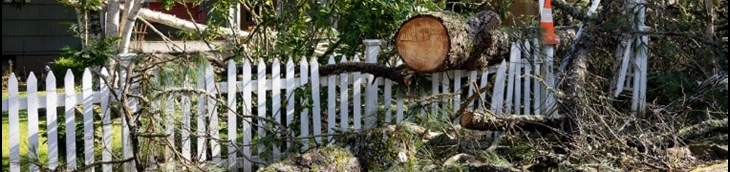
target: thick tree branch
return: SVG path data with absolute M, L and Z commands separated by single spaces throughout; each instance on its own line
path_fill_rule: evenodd
M 349 72 L 360 72 L 372 74 L 376 77 L 380 77 L 389 79 L 400 84 L 407 85 L 409 76 L 407 74 L 406 67 L 403 65 L 395 67 L 388 67 L 380 64 L 363 62 L 342 62 L 344 63 L 326 65 L 319 67 L 320 76 L 325 76 L 332 75 Z
M 461 126 L 468 129 L 483 131 L 503 131 L 517 129 L 528 131 L 549 132 L 556 132 L 559 127 L 563 122 L 564 118 L 560 117 L 550 117 L 542 115 L 514 115 L 510 114 L 504 115 L 495 115 L 491 112 L 486 110 L 478 110 L 473 112 L 471 111 L 464 112 L 461 117 Z

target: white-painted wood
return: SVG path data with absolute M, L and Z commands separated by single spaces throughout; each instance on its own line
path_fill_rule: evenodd
M 191 135 L 190 131 L 192 131 L 191 124 L 191 119 L 192 115 L 191 110 L 191 99 L 190 94 L 181 94 L 180 100 L 181 102 L 182 113 L 181 120 L 182 126 L 180 131 L 182 148 L 181 149 L 182 158 L 186 160 L 192 160 L 191 151 L 191 139 L 190 135 Z M 191 88 L 189 81 L 190 76 L 185 74 L 183 81 L 183 88 Z
M 349 129 L 349 107 L 348 80 L 352 79 L 351 78 L 351 75 L 347 73 L 344 73 L 340 74 L 340 82 L 341 80 L 340 87 L 340 114 L 341 112 L 340 119 L 340 126 L 343 131 L 348 131 Z M 342 56 L 341 63 L 343 62 L 347 62 L 347 58 L 346 56 Z
M 377 84 L 380 79 L 376 78 L 371 74 L 365 74 L 366 80 L 365 107 L 364 112 L 365 128 L 369 129 L 374 128 L 377 122 L 379 113 L 378 112 L 378 84 Z M 363 40 L 363 43 L 366 47 L 365 57 L 365 61 L 369 63 L 377 63 L 377 58 L 380 51 L 380 40 L 369 39 L 367 40 Z M 386 107 L 389 111 L 390 107 L 389 104 L 386 103 Z
M 26 82 L 26 89 L 28 106 L 27 113 L 27 121 L 28 147 L 28 152 L 27 156 L 34 158 L 39 159 L 39 146 L 38 119 L 38 100 L 37 87 L 38 83 L 34 73 L 31 71 Z M 38 170 L 38 166 L 34 164 L 29 164 L 29 171 L 34 171 Z
M 294 107 L 295 101 L 294 103 L 295 98 L 294 91 L 294 84 L 295 84 L 293 80 L 294 76 L 294 63 L 292 59 L 288 58 L 285 65 L 286 69 L 285 76 L 285 82 L 284 82 L 286 90 L 284 95 L 286 102 L 286 114 L 285 119 L 286 121 L 285 126 L 289 129 L 291 125 L 294 117 Z M 289 148 L 294 145 L 290 145 L 288 141 L 286 144 L 286 149 L 290 149 Z M 301 119 L 303 123 L 305 119 Z M 301 129 L 301 124 L 300 127 Z
M 352 120 L 353 124 L 353 128 L 355 131 L 359 131 L 362 127 L 362 121 L 363 123 L 362 114 L 362 91 L 361 86 L 362 88 L 363 77 L 360 72 L 353 72 L 352 75 L 353 81 L 354 79 L 353 85 L 352 92 L 353 90 L 352 100 L 353 110 L 352 108 L 353 118 Z M 360 56 L 356 55 L 355 55 L 352 60 L 354 62 L 359 62 L 360 60 Z
M 488 84 L 489 78 L 489 72 L 490 71 L 486 70 L 481 74 L 480 84 L 478 84 L 482 87 L 486 86 Z M 480 102 L 478 108 L 481 108 L 486 109 L 487 107 L 486 95 L 488 91 L 489 90 L 482 92 L 480 96 Z M 494 89 L 498 88 L 496 86 L 492 88 Z M 495 78 L 495 82 L 497 81 Z M 491 103 L 491 102 L 492 101 L 488 102 Z
M 67 169 L 72 170 L 76 168 L 76 153 L 75 124 L 75 110 L 76 100 L 74 97 L 75 93 L 74 80 L 74 76 L 70 69 L 66 73 L 64 80 L 65 92 L 66 97 L 65 104 L 65 114 L 66 144 L 66 153 L 67 151 L 66 159 Z
M 218 163 L 222 162 L 221 159 L 221 152 L 220 142 L 218 117 L 216 100 L 212 98 L 206 99 L 207 107 L 207 112 L 209 123 L 208 133 L 211 137 L 210 141 L 211 155 L 214 162 Z M 205 69 L 205 83 L 206 91 L 211 94 L 218 95 L 215 87 L 215 73 L 213 72 L 213 68 L 211 64 L 207 62 Z
M 257 89 L 257 108 L 258 106 L 257 113 L 258 117 L 262 119 L 266 119 L 266 89 Z M 264 88 L 266 82 L 260 82 L 262 81 L 266 81 L 266 65 L 263 60 L 264 59 L 259 59 L 257 66 L 257 79 L 259 82 L 257 84 L 259 88 Z M 266 126 L 263 120 L 258 120 L 258 139 L 259 137 L 257 148 L 258 146 L 258 154 L 262 154 L 268 146 L 261 143 L 261 138 L 266 137 L 266 130 L 264 127 Z
M 11 73 L 8 83 L 9 91 L 9 126 L 9 134 L 10 139 L 9 143 L 10 151 L 9 164 L 11 172 L 18 172 L 21 170 L 20 163 L 20 138 L 19 119 L 18 94 L 18 82 L 17 78 L 14 73 Z
M 453 91 L 453 103 L 452 112 L 455 113 L 461 106 L 461 91 L 462 93 L 461 86 L 462 88 L 461 82 L 462 76 L 464 72 L 463 70 L 456 70 L 452 72 L 454 72 Z M 455 123 L 459 121 L 454 121 Z
M 507 64 L 506 60 L 503 60 L 500 64 L 498 68 L 494 82 L 494 91 L 493 91 L 491 104 L 490 111 L 491 111 L 496 115 L 500 115 L 504 113 L 504 102 L 505 100 L 503 98 L 505 94 L 504 92 L 505 90 L 505 84 L 506 80 L 505 80 L 507 73 L 506 74 L 507 68 Z
M 515 82 L 517 75 L 519 65 L 519 61 L 521 54 L 517 45 L 513 42 L 511 46 L 510 56 L 507 77 L 508 77 L 507 84 L 507 89 L 505 103 L 505 107 L 503 111 L 504 114 L 511 114 L 513 111 L 513 97 L 515 93 L 515 88 L 517 87 Z
M 206 132 L 206 103 L 207 97 L 204 95 L 198 95 L 196 123 L 196 131 L 197 151 L 195 156 L 199 162 L 203 162 L 207 160 L 206 145 L 206 139 L 207 141 Z M 202 64 L 198 66 L 197 88 L 202 90 L 206 90 L 205 83 L 206 85 L 206 73 L 205 66 L 206 65 Z
M 484 86 L 485 85 L 477 85 L 477 71 L 469 71 L 469 75 L 468 80 L 469 90 L 467 90 L 467 98 L 471 97 L 477 90 Z M 474 105 L 475 103 L 481 101 L 477 99 L 473 100 L 475 101 L 470 102 L 468 106 L 467 105 L 467 110 L 474 110 Z
M 311 97 L 313 101 L 312 114 L 312 126 L 313 132 L 311 133 L 315 136 L 318 136 L 322 134 L 322 125 L 320 95 L 320 87 L 319 64 L 316 58 L 312 58 L 309 62 L 311 70 Z M 315 137 L 316 144 L 321 144 L 321 137 Z M 305 69 L 300 71 L 306 71 Z M 307 72 L 302 72 L 305 73 Z
M 328 97 L 327 104 L 328 102 L 327 118 L 328 116 L 327 125 L 327 133 L 331 136 L 328 136 L 328 142 L 332 141 L 332 136 L 330 135 L 334 134 L 334 130 L 336 125 L 336 108 L 337 104 L 335 99 L 336 91 L 336 87 L 335 83 L 336 79 L 337 79 L 335 75 L 331 75 L 327 78 L 328 88 Z M 329 61 L 328 59 L 328 64 L 335 64 L 334 56 L 330 56 Z
M 431 93 L 434 99 L 435 98 L 440 94 L 440 84 L 442 79 L 441 78 L 442 74 L 440 73 L 434 73 L 432 74 L 431 75 L 431 86 L 432 90 Z M 432 103 L 431 106 L 431 114 L 437 114 L 439 110 L 438 103 Z
M 54 170 L 57 168 L 58 164 L 59 149 L 58 144 L 58 126 L 57 111 L 58 101 L 56 90 L 56 78 L 52 71 L 49 71 L 46 77 L 46 103 L 45 101 L 46 107 L 55 107 L 53 108 L 47 108 L 46 111 L 47 137 L 48 149 L 48 167 L 50 170 Z M 103 72 L 107 72 L 104 69 Z M 106 91 L 108 92 L 108 87 Z M 104 104 L 102 102 L 102 107 Z M 12 79 L 9 81 L 13 81 Z
M 627 41 L 627 43 L 625 47 L 624 48 L 623 57 L 621 63 L 620 69 L 619 70 L 619 74 L 617 82 L 616 89 L 614 95 L 614 97 L 618 97 L 622 91 L 623 91 L 627 75 L 628 70 L 630 66 L 629 65 L 630 58 L 632 55 L 633 41 Z
M 274 120 L 279 123 L 283 123 L 282 119 L 281 96 L 281 85 L 282 87 L 281 68 L 280 70 L 281 63 L 278 58 L 274 58 L 273 62 L 271 66 L 272 68 L 271 72 L 272 84 L 271 86 L 272 90 L 272 97 L 271 95 L 272 103 L 271 114 Z M 273 144 L 272 154 L 274 159 L 272 160 L 278 160 L 281 156 L 281 152 L 279 148 L 280 144 Z
M 309 138 L 310 120 L 309 113 L 311 109 L 305 109 L 303 108 L 299 115 L 300 122 L 300 134 L 302 145 L 302 150 L 306 150 L 309 149 Z M 302 57 L 299 64 L 300 68 L 299 72 L 301 76 L 302 80 L 299 80 L 299 83 L 303 85 L 309 82 L 307 80 L 309 73 L 309 67 L 306 58 Z M 288 69 L 287 74 L 287 78 L 292 82 L 287 85 L 292 91 L 295 89 L 294 84 L 295 80 L 293 79 L 294 75 L 294 67 L 292 62 L 291 70 Z M 292 116 L 294 110 L 294 106 L 297 102 L 296 103 L 292 97 L 287 103 L 288 107 L 291 105 Z M 305 101 L 310 96 L 304 95 Z M 293 120 L 286 119 L 291 123 Z M 292 93 L 291 97 L 295 96 Z M 286 66 L 289 68 L 289 65 Z
M 109 108 L 110 89 L 106 82 L 103 81 L 109 76 L 108 70 L 106 68 L 102 68 L 100 72 L 101 74 L 98 79 L 100 80 L 99 84 L 100 92 L 99 96 L 100 98 L 100 104 L 102 120 L 101 124 L 102 126 L 102 161 L 107 162 L 112 160 L 113 150 L 112 139 L 113 129 L 112 131 L 111 111 Z M 102 172 L 112 172 L 112 164 L 102 164 Z M 54 88 L 53 92 L 55 95 L 55 82 L 53 86 Z M 48 89 L 47 95 L 52 92 Z M 47 81 L 47 87 L 51 86 Z
M 384 87 L 384 92 L 383 90 L 384 95 L 383 98 L 385 111 L 384 124 L 387 125 L 392 124 L 392 115 L 393 111 L 392 104 L 392 81 L 390 80 L 385 80 Z M 368 87 L 376 87 L 378 86 L 376 85 L 368 85 Z M 375 90 L 377 95 L 377 88 Z
M 237 106 L 236 105 L 237 89 L 235 84 L 229 84 L 227 88 L 227 117 L 227 130 L 228 128 L 227 138 L 229 142 L 227 148 L 227 154 L 226 154 L 228 162 L 227 164 L 229 169 L 235 169 L 237 162 L 238 157 L 236 147 L 237 143 L 237 121 L 238 121 L 236 113 Z M 228 60 L 227 78 L 229 83 L 236 83 L 237 76 L 236 63 L 232 60 Z
M 252 128 L 251 126 L 252 118 L 247 116 L 253 116 L 252 109 L 253 111 L 252 100 L 252 90 L 253 84 L 251 81 L 252 77 L 251 70 L 252 72 L 251 62 L 245 59 L 242 70 L 242 77 L 243 83 L 242 90 L 243 98 L 242 114 L 244 117 L 242 120 L 242 129 L 243 133 L 242 135 L 243 139 L 242 148 L 242 155 L 245 157 L 252 157 L 251 145 L 252 137 Z M 248 158 L 244 158 L 242 167 L 244 171 L 252 171 L 252 163 Z
M 541 114 L 542 93 L 545 89 L 545 85 L 540 81 L 544 81 L 545 77 L 541 73 L 541 65 L 543 65 L 543 59 L 539 58 L 540 56 L 540 50 L 539 43 L 537 39 L 533 39 L 533 45 L 535 45 L 531 52 L 532 53 L 533 63 L 532 68 L 533 66 L 532 80 L 534 80 L 533 89 L 533 108 L 534 114 Z
M 523 95 L 524 97 L 522 99 L 523 103 L 523 107 L 522 114 L 531 114 L 531 102 L 532 98 L 531 98 L 530 94 L 536 90 L 531 90 L 531 83 L 532 85 L 531 78 L 531 71 L 532 73 L 531 65 L 528 60 L 523 58 L 522 61 L 523 62 L 524 74 L 522 75 L 523 89 Z
M 94 161 L 94 129 L 93 125 L 94 121 L 93 115 L 92 83 L 92 79 L 91 74 L 88 68 L 83 71 L 82 77 L 82 89 L 81 91 L 84 98 L 83 101 L 83 125 L 84 133 L 83 137 L 84 141 L 84 165 L 91 165 Z M 92 168 L 86 171 L 94 171 Z

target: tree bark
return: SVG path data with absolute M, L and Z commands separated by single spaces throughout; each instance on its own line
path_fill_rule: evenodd
M 508 52 L 509 49 L 500 50 L 488 49 L 492 47 L 509 47 L 507 46 L 494 46 L 495 43 L 509 44 L 506 41 L 502 42 L 495 40 L 506 40 L 499 37 L 506 38 L 506 34 L 492 34 L 491 31 L 501 23 L 499 16 L 495 12 L 489 11 L 484 11 L 468 19 L 464 18 L 456 13 L 443 11 L 444 12 L 433 12 L 417 15 L 403 23 L 396 34 L 396 46 L 397 52 L 408 67 L 417 72 L 432 72 L 444 70 L 455 69 L 484 67 L 489 61 L 502 59 L 492 57 L 502 57 L 496 54 L 499 53 Z
M 160 12 L 142 8 L 138 12 L 139 17 L 143 18 L 151 22 L 155 22 L 172 27 L 178 29 L 189 31 L 202 32 L 208 29 L 208 25 L 200 24 L 187 20 L 178 18 L 178 17 Z M 249 32 L 243 31 L 236 28 L 231 28 L 221 27 L 219 30 L 222 35 L 231 37 L 244 38 L 249 36 Z
M 555 128 L 559 128 L 562 123 L 564 118 L 560 117 L 550 117 L 542 115 L 503 115 L 495 116 L 492 112 L 485 110 L 479 110 L 472 112 L 468 111 L 463 113 L 461 116 L 460 124 L 465 128 L 473 130 L 486 131 L 502 131 L 516 129 L 527 131 L 550 132 L 554 132 Z

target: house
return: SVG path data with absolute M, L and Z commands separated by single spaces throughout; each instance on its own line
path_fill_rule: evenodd
M 14 61 L 14 71 L 23 77 L 32 71 L 38 74 L 47 72 L 44 67 L 57 58 L 61 49 L 67 46 L 77 49 L 81 49 L 81 41 L 69 28 L 69 24 L 77 23 L 76 14 L 74 9 L 63 4 L 56 0 L 28 0 L 18 9 L 7 4 L 12 0 L 5 0 L 2 9 L 2 60 L 2 68 L 5 72 L 8 68 L 8 61 Z M 188 8 L 186 12 L 184 4 L 177 4 L 168 10 L 162 9 L 162 3 L 151 0 L 147 0 L 144 5 L 151 10 L 170 14 L 182 19 L 194 21 L 198 23 L 205 23 L 208 19 L 206 5 L 194 6 L 190 3 L 186 4 Z M 139 21 L 136 26 L 131 47 L 146 52 L 160 52 L 173 51 L 162 41 L 162 37 L 148 28 Z M 187 50 L 208 49 L 204 43 L 197 41 L 182 41 L 177 29 L 160 24 L 152 22 L 156 29 L 167 37 L 177 42 L 181 46 L 189 49 Z M 244 11 L 239 17 L 244 20 L 240 24 L 242 30 L 247 30 L 253 24 Z M 192 18 L 188 15 L 188 11 L 194 14 Z
M 43 67 L 57 57 L 59 52 L 63 47 L 68 46 L 75 48 L 81 48 L 80 41 L 69 29 L 69 25 L 63 23 L 76 23 L 76 15 L 74 9 L 67 7 L 55 0 L 26 0 L 26 3 L 20 8 L 13 7 L 7 4 L 8 0 L 6 0 L 2 6 L 2 64 L 3 72 L 8 69 L 8 61 L 12 60 L 15 68 L 14 71 L 25 77 L 30 71 L 39 72 L 44 72 Z

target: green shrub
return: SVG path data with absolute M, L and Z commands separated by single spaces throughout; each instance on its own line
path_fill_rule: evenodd
M 64 76 L 67 70 L 69 69 L 73 72 L 75 76 L 80 76 L 85 68 L 96 66 L 102 66 L 109 59 L 114 57 L 116 53 L 115 46 L 118 38 L 107 38 L 100 41 L 90 41 L 89 45 L 81 50 L 77 50 L 70 47 L 64 47 L 61 51 L 60 56 L 54 62 L 51 69 L 58 76 Z

